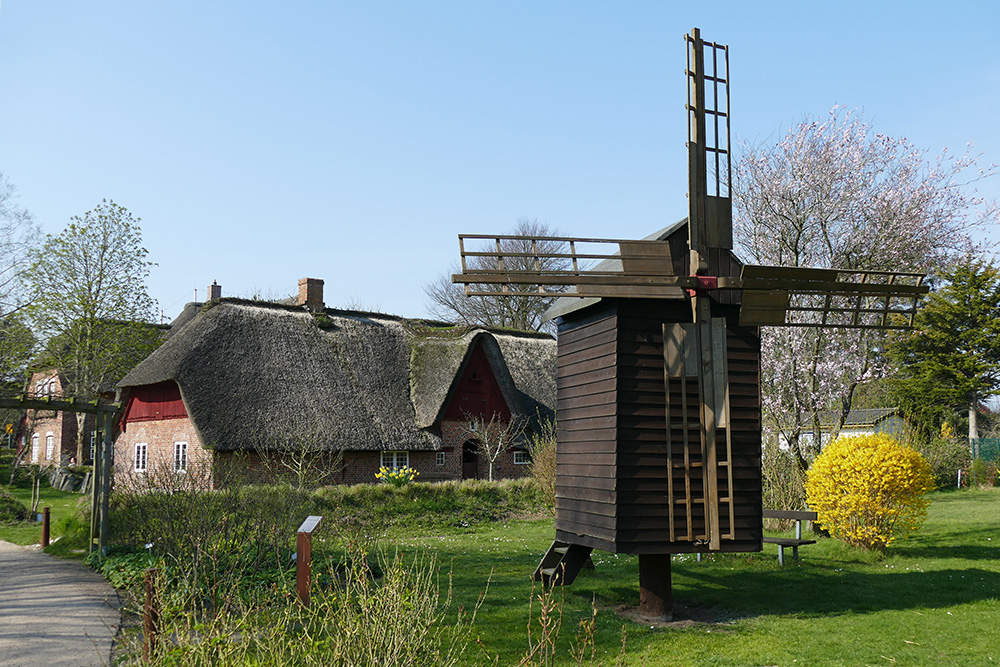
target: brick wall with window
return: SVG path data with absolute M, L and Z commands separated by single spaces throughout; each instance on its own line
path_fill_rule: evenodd
M 453 460 L 454 468 L 449 467 L 450 475 L 449 479 L 462 479 L 462 467 L 461 462 L 464 443 L 475 439 L 475 433 L 471 430 L 469 421 L 449 420 L 443 420 L 441 424 L 441 436 L 445 449 L 449 449 L 454 453 L 450 455 Z M 509 450 L 500 455 L 494 465 L 494 479 L 516 478 L 525 476 L 530 473 L 530 465 L 515 463 L 515 451 Z M 485 457 L 479 455 L 477 463 L 477 478 L 485 480 L 489 475 L 489 467 Z M 527 458 L 525 452 L 521 459 Z
M 116 484 L 137 484 L 143 486 L 160 477 L 168 478 L 178 473 L 179 454 L 183 452 L 183 474 L 194 475 L 212 485 L 212 452 L 203 447 L 191 421 L 187 418 L 129 423 L 125 432 L 120 434 L 114 445 L 114 468 Z M 145 456 L 145 470 L 141 469 L 141 455 Z M 137 454 L 137 445 L 142 445 L 141 454 Z
M 77 438 L 78 426 L 76 413 L 35 410 L 28 410 L 23 426 L 24 432 L 31 432 L 30 442 L 36 434 L 39 438 L 38 454 L 36 459 L 29 451 L 29 460 L 36 464 L 44 466 L 79 464 L 86 464 L 90 462 L 90 450 L 89 443 L 94 430 L 95 418 L 92 414 L 85 417 L 83 461 L 74 461 L 77 453 Z M 65 398 L 59 376 L 51 370 L 34 373 L 29 383 L 28 392 L 31 397 L 50 397 L 58 399 Z

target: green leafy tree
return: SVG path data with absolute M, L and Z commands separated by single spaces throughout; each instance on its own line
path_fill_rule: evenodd
M 1000 270 L 991 264 L 969 259 L 961 262 L 943 273 L 943 287 L 930 295 L 916 315 L 913 331 L 898 337 L 891 346 L 890 353 L 900 368 L 896 389 L 900 406 L 919 422 L 929 434 L 939 430 L 952 409 L 968 411 L 968 438 L 978 438 L 978 410 L 986 398 L 1000 394 Z
M 142 245 L 139 219 L 112 201 L 104 200 L 96 208 L 72 219 L 69 225 L 57 236 L 49 235 L 34 255 L 30 273 L 32 304 L 30 310 L 36 333 L 45 342 L 42 362 L 60 370 L 64 395 L 94 400 L 102 392 L 113 390 L 114 384 L 160 343 L 159 331 L 151 324 L 154 304 L 147 292 L 146 281 L 152 263 L 146 260 L 147 251 Z M 77 461 L 84 461 L 84 413 L 78 416 Z
M 29 211 L 17 204 L 17 190 L 4 173 L 0 171 L 0 380 L 6 394 L 19 393 L 25 372 L 33 351 L 35 340 L 23 316 L 23 310 L 28 302 L 28 295 L 24 287 L 23 280 L 30 265 L 30 252 L 39 236 L 38 228 Z

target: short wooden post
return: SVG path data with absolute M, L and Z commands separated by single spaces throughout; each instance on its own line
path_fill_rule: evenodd
M 49 546 L 50 540 L 50 507 L 44 507 L 42 515 L 42 528 L 40 545 L 43 549 Z
M 667 621 L 672 620 L 671 554 L 639 554 L 639 574 L 640 598 L 639 615 L 647 619 Z
M 147 568 L 145 575 L 145 596 L 143 620 L 143 661 L 149 661 L 155 652 L 158 639 L 159 625 L 159 612 L 156 598 L 155 581 L 157 568 Z
M 309 608 L 311 581 L 311 534 L 321 520 L 322 516 L 309 516 L 298 529 L 297 536 L 296 568 L 297 580 L 297 591 L 300 601 L 305 608 Z

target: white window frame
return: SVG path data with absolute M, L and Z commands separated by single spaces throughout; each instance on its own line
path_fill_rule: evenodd
M 381 451 L 381 466 L 390 469 L 399 469 L 409 467 L 409 451 Z
M 173 469 L 175 473 L 186 473 L 188 464 L 188 442 L 184 441 L 174 442 L 174 458 Z
M 36 433 L 31 436 L 31 460 L 32 464 L 38 463 L 40 450 L 40 435 Z
M 46 437 L 45 458 L 49 461 L 53 461 L 54 451 L 54 432 L 47 432 Z
M 515 450 L 513 454 L 513 463 L 516 465 L 527 465 L 531 463 L 531 460 L 529 452 L 522 450 Z
M 436 466 L 444 466 L 446 462 L 446 453 L 442 451 L 436 453 Z
M 133 472 L 139 474 L 145 474 L 148 470 L 148 443 L 137 443 L 134 445 L 133 464 Z

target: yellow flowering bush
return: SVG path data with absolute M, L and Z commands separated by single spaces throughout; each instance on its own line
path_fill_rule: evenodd
M 817 458 L 808 472 L 805 484 L 808 506 L 818 514 L 818 522 L 835 537 L 861 548 L 883 550 L 897 538 L 917 530 L 924 521 L 929 500 L 924 495 L 936 487 L 930 466 L 922 455 L 886 434 L 873 434 L 863 436 L 841 437 L 826 447 Z
M 415 477 L 421 473 L 410 467 L 394 468 L 389 468 L 385 466 L 381 466 L 378 473 L 374 476 L 381 481 L 390 484 L 395 487 L 402 487 L 414 481 Z

